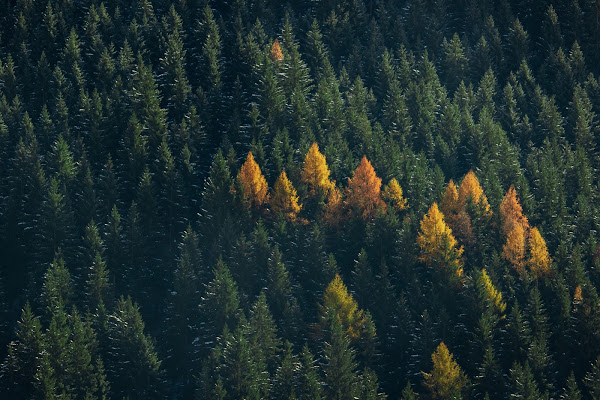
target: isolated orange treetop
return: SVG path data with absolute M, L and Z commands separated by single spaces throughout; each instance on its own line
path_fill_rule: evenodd
M 276 38 L 272 45 L 270 52 L 270 56 L 272 60 L 277 62 L 282 61 L 284 59 L 282 51 L 279 42 Z
M 459 202 L 464 205 L 470 197 L 474 203 L 480 206 L 486 214 L 490 214 L 491 212 L 487 197 L 486 197 L 474 172 L 471 170 L 466 174 L 461 183 L 459 187 L 458 192 Z
M 319 191 L 326 193 L 332 188 L 333 184 L 329 179 L 330 173 L 325 157 L 319 150 L 317 143 L 315 141 L 310 148 L 305 158 L 301 176 L 302 180 L 308 187 L 312 194 Z
M 513 229 L 515 224 L 519 224 L 525 233 L 529 230 L 529 223 L 527 217 L 523 214 L 523 210 L 518 198 L 514 185 L 511 186 L 505 195 L 500 205 L 501 227 L 503 235 L 508 235 Z
M 250 207 L 259 208 L 268 201 L 268 187 L 267 182 L 253 156 L 251 150 L 248 154 L 247 158 L 240 170 L 238 176 L 241 181 L 244 191 L 244 195 Z
M 364 155 L 361 162 L 354 172 L 352 179 L 349 178 L 346 201 L 350 209 L 356 213 L 362 216 L 363 219 L 367 219 L 373 216 L 377 208 L 386 206 L 381 197 L 381 187 L 382 181 L 376 174 L 372 165 Z

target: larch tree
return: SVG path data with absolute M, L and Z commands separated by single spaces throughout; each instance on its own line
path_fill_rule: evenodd
M 491 214 L 490 206 L 486 197 L 474 172 L 471 170 L 464 177 L 458 189 L 459 202 L 465 205 L 470 198 L 474 204 L 478 205 L 485 214 Z
M 311 193 L 320 192 L 326 193 L 333 188 L 333 183 L 329 180 L 330 172 L 325 157 L 319 150 L 318 144 L 315 141 L 310 148 L 305 158 L 301 176 L 302 180 L 308 187 Z
M 530 232 L 528 241 L 529 255 L 528 264 L 531 274 L 536 278 L 544 278 L 549 276 L 551 272 L 551 263 L 552 261 L 549 255 L 545 241 L 536 227 L 533 227 Z
M 363 311 L 359 309 L 357 304 L 352 295 L 348 292 L 347 288 L 338 274 L 334 278 L 327 287 L 323 295 L 323 303 L 320 308 L 321 319 L 327 329 L 329 323 L 328 318 L 334 314 L 338 319 L 347 335 L 354 340 L 358 339 L 361 333 L 364 320 Z
M 268 201 L 268 186 L 265 178 L 262 173 L 251 152 L 249 152 L 246 160 L 239 172 L 238 176 L 241 181 L 243 188 L 245 197 L 250 207 L 259 208 L 266 202 Z
M 279 39 L 275 39 L 271 47 L 270 54 L 271 59 L 275 62 L 280 62 L 284 60 L 284 58 L 279 41 L 277 40 Z
M 509 261 L 510 265 L 518 272 L 521 272 L 524 266 L 525 258 L 525 252 L 526 248 L 525 243 L 525 232 L 521 224 L 513 224 L 512 230 L 508 233 L 505 245 L 503 246 L 502 257 Z
M 395 210 L 400 211 L 404 210 L 408 208 L 408 204 L 407 200 L 403 197 L 403 191 L 396 178 L 392 178 L 388 184 L 384 188 L 384 192 L 383 197 Z
M 500 314 L 504 313 L 506 309 L 506 304 L 502 298 L 502 293 L 496 289 L 491 280 L 485 269 L 482 269 L 481 273 L 477 280 L 478 291 L 479 295 L 479 299 L 484 305 L 487 303 Z
M 422 372 L 425 381 L 424 383 L 430 392 L 432 399 L 441 399 L 460 398 L 461 392 L 467 382 L 467 378 L 463 371 L 455 360 L 445 344 L 442 341 L 431 357 L 433 364 L 432 370 L 428 373 Z
M 437 203 L 433 203 L 428 212 L 423 218 L 420 223 L 420 231 L 417 237 L 417 243 L 422 251 L 418 259 L 428 265 L 438 265 L 444 268 L 448 268 L 456 277 L 462 276 L 463 272 L 460 259 L 463 252 L 463 247 L 457 248 L 457 242 L 445 221 L 444 216 L 439 210 Z
M 339 189 L 334 185 L 332 185 L 332 189 L 328 194 L 325 206 L 323 215 L 323 219 L 326 225 L 333 227 L 339 224 L 343 217 L 343 202 L 341 193 Z
M 381 197 L 381 178 L 377 177 L 373 167 L 369 160 L 364 155 L 361 162 L 354 172 L 352 178 L 348 182 L 346 202 L 349 207 L 355 214 L 360 215 L 363 219 L 367 219 L 371 218 L 379 207 L 386 207 Z
M 453 233 L 460 243 L 466 244 L 470 244 L 474 241 L 471 218 L 465 209 L 465 203 L 459 200 L 459 191 L 451 178 L 446 188 L 440 204 L 440 209 L 444 216 L 446 222 L 451 228 Z
M 460 208 L 459 201 L 459 197 L 458 190 L 453 180 L 451 178 L 445 189 L 444 194 L 440 203 L 439 208 L 446 218 L 448 220 L 451 215 L 458 214 Z
M 298 196 L 296 190 L 287 176 L 286 172 L 284 170 L 278 178 L 274 185 L 272 195 L 269 202 L 274 216 L 282 214 L 290 221 L 295 221 L 303 205 L 298 204 Z
M 524 232 L 529 231 L 529 225 L 527 217 L 523 214 L 523 210 L 518 198 L 514 185 L 511 186 L 505 195 L 500 205 L 501 227 L 503 235 L 509 235 L 515 224 L 519 224 Z

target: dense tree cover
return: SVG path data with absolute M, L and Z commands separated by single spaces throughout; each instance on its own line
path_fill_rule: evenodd
M 363 399 L 470 398 L 587 399 L 600 398 L 600 265 L 599 220 L 600 9 L 595 1 L 522 1 L 360 0 L 279 2 L 252 0 L 133 1 L 0 0 L 0 373 L 0 398 Z

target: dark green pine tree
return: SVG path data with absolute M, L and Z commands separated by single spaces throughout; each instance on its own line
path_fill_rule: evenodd
M 126 299 L 122 297 L 118 301 L 114 313 L 110 315 L 108 332 L 109 338 L 109 346 L 106 358 L 106 369 L 111 385 L 111 396 L 120 398 L 124 397 L 156 399 L 164 397 L 162 372 L 160 368 L 161 363 L 155 350 L 152 338 L 144 332 L 145 326 L 137 304 L 133 303 L 130 297 Z
M 542 393 L 527 361 L 523 365 L 516 362 L 510 370 L 511 392 L 511 396 L 524 399 L 525 400 L 544 399 L 548 399 L 549 397 L 548 393 Z
M 275 370 L 275 366 L 280 352 L 281 342 L 277 335 L 277 328 L 267 304 L 265 291 L 262 291 L 250 309 L 250 316 L 245 329 L 252 350 L 254 362 L 259 369 L 271 372 Z
M 46 307 L 48 314 L 51 315 L 56 310 L 68 306 L 71 302 L 73 294 L 71 276 L 61 255 L 57 254 L 48 269 L 44 277 L 44 281 L 42 294 L 43 302 Z
M 350 341 L 343 329 L 335 313 L 329 317 L 328 328 L 323 349 L 323 364 L 322 368 L 324 372 L 327 394 L 327 398 L 337 400 L 352 400 L 357 393 L 357 384 L 358 378 L 356 370 L 357 366 L 355 360 L 354 350 L 350 345 Z
M 17 324 L 15 339 L 8 345 L 8 355 L 2 366 L 3 389 L 10 395 L 28 397 L 36 397 L 39 393 L 38 386 L 33 378 L 42 367 L 42 355 L 44 351 L 44 337 L 39 319 L 33 313 L 29 304 L 27 302 L 22 311 L 21 317 Z
M 298 398 L 304 400 L 320 400 L 324 399 L 323 390 L 323 385 L 320 377 L 318 365 L 315 362 L 314 357 L 306 343 L 303 347 L 301 355 L 301 365 L 299 373 L 299 394 Z
M 285 341 L 283 349 L 283 354 L 281 358 L 281 362 L 276 371 L 272 381 L 273 383 L 271 388 L 270 395 L 274 398 L 285 400 L 297 399 L 296 393 L 298 392 L 297 385 L 300 364 L 296 355 L 294 355 L 292 345 L 289 341 Z
M 561 400 L 582 400 L 582 394 L 578 386 L 577 381 L 572 370 L 568 377 L 563 390 L 563 394 L 561 396 Z

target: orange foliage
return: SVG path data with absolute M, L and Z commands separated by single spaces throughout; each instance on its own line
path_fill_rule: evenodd
M 333 184 L 331 189 L 328 194 L 323 216 L 325 224 L 332 226 L 337 226 L 342 219 L 342 215 L 343 207 L 341 194 L 339 189 Z
M 447 223 L 451 228 L 454 235 L 461 243 L 469 245 L 473 243 L 474 239 L 472 230 L 471 219 L 469 215 L 465 210 L 464 203 L 460 204 L 458 190 L 452 179 L 450 180 L 444 193 L 440 207 Z
M 274 62 L 278 62 L 283 61 L 284 58 L 282 52 L 279 42 L 276 38 L 272 45 L 270 52 L 270 56 L 271 58 Z
M 289 221 L 295 221 L 298 214 L 302 207 L 303 206 L 298 204 L 298 195 L 290 180 L 288 179 L 285 171 L 283 171 L 277 180 L 274 185 L 270 202 L 271 208 L 275 216 L 276 215 L 283 214 Z
M 460 258 L 463 252 L 463 247 L 457 248 L 457 243 L 452 231 L 445 222 L 443 214 L 439 210 L 437 203 L 433 203 L 428 212 L 423 218 L 420 223 L 420 231 L 417 238 L 417 243 L 422 251 L 419 259 L 429 265 L 434 264 L 439 264 L 443 267 L 451 269 L 455 276 L 460 277 L 464 271 L 460 265 Z
M 404 210 L 408 208 L 407 200 L 403 196 L 403 192 L 401 187 L 396 179 L 392 178 L 389 183 L 385 186 L 384 191 L 384 198 L 392 207 L 398 211 Z
M 579 307 L 583 302 L 583 298 L 582 289 L 581 285 L 578 285 L 575 290 L 573 298 L 573 311 L 577 311 Z
M 254 159 L 252 152 L 249 152 L 246 160 L 239 171 L 238 178 L 240 179 L 243 186 L 244 194 L 249 206 L 257 208 L 261 207 L 268 199 L 268 186 L 265 178 L 262 174 L 260 168 Z
M 536 227 L 533 227 L 530 232 L 528 244 L 529 244 L 529 253 L 530 257 L 528 262 L 531 273 L 536 279 L 539 278 L 548 277 L 551 272 L 550 265 L 551 267 L 551 259 L 549 255 L 545 241 Z
M 524 265 L 525 251 L 525 233 L 522 226 L 519 224 L 514 224 L 513 228 L 507 236 L 507 240 L 503 248 L 502 257 L 509 261 L 512 267 L 520 273 L 522 270 Z
M 325 156 L 320 152 L 317 144 L 315 141 L 309 150 L 305 158 L 301 177 L 303 182 L 307 184 L 312 194 L 319 191 L 326 193 L 331 189 L 333 185 L 329 178 L 330 172 L 326 162 Z
M 458 190 L 459 203 L 462 205 L 466 204 L 469 198 L 483 210 L 487 214 L 491 214 L 490 207 L 487 198 L 484 193 L 474 172 L 471 169 L 465 176 L 462 181 Z
M 440 209 L 446 218 L 447 218 L 451 215 L 458 213 L 460 207 L 459 202 L 459 198 L 457 188 L 452 179 L 451 179 L 446 187 L 442 200 L 440 204 Z
M 524 232 L 528 232 L 529 228 L 528 218 L 523 213 L 514 185 L 511 186 L 505 195 L 500 205 L 501 224 L 502 233 L 507 236 L 513 229 L 515 224 L 520 225 Z
M 361 162 L 353 174 L 353 178 L 348 180 L 348 184 L 346 201 L 350 209 L 357 214 L 361 215 L 363 219 L 367 219 L 371 218 L 379 207 L 386 207 L 381 197 L 381 179 L 376 176 L 374 169 L 371 164 L 364 155 Z

